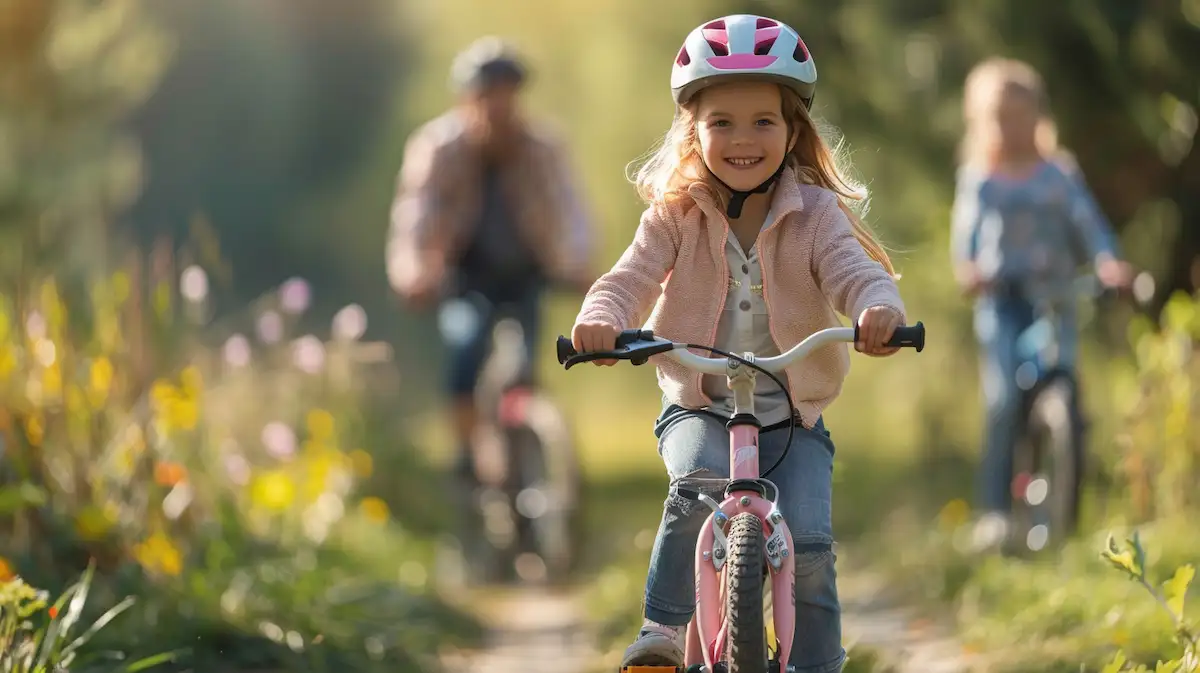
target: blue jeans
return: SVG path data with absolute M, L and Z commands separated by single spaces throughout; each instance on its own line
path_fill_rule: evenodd
M 1018 338 L 1035 320 L 1034 306 L 1022 298 L 1010 296 L 980 298 L 975 309 L 975 331 L 981 347 L 981 379 L 986 408 L 986 418 L 983 455 L 977 479 L 979 505 L 984 512 L 1010 512 L 1013 456 L 1016 443 L 1024 427 L 1024 391 L 1019 387 L 1017 371 L 1023 360 L 1018 350 Z M 1058 329 L 1059 366 L 1070 372 L 1074 372 L 1077 349 L 1077 336 L 1073 312 L 1060 313 Z M 1073 414 L 1080 414 L 1073 395 Z
M 451 395 L 458 397 L 468 396 L 473 393 L 491 345 L 492 333 L 502 310 L 519 322 L 522 328 L 524 343 L 528 356 L 519 381 L 528 385 L 533 383 L 540 323 L 542 289 L 539 284 L 527 288 L 492 290 L 467 289 L 443 304 L 439 318 L 443 338 L 448 350 L 447 386 Z
M 831 517 L 832 477 L 834 446 L 820 419 L 812 431 L 797 425 L 791 448 L 782 464 L 769 477 L 780 491 L 779 505 L 796 543 L 795 572 L 796 637 L 789 657 L 799 673 L 830 673 L 841 670 L 846 655 L 841 642 L 841 614 L 837 591 Z M 672 493 L 666 500 L 661 524 L 652 551 L 645 595 L 645 617 L 663 625 L 682 626 L 689 622 L 695 609 L 694 564 L 697 537 L 710 508 Z M 659 450 L 672 483 L 682 478 L 729 478 L 729 435 L 722 418 L 672 405 L 666 407 L 654 426 Z M 781 456 L 787 436 L 786 426 L 762 431 L 760 438 L 760 467 L 765 470 Z M 720 489 L 707 494 L 721 501 Z

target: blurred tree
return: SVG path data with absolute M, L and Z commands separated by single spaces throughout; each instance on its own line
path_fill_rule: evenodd
M 978 61 L 995 54 L 1027 59 L 1044 73 L 1064 144 L 1075 153 L 1102 206 L 1115 223 L 1133 260 L 1155 272 L 1166 290 L 1196 286 L 1193 268 L 1200 253 L 1200 159 L 1194 143 L 1200 94 L 1200 2 L 1133 3 L 1122 0 L 1081 0 L 1064 2 L 981 0 L 977 2 L 848 0 L 831 12 L 828 7 L 774 0 L 746 0 L 729 9 L 773 14 L 797 27 L 811 45 L 821 67 L 822 85 L 817 100 L 832 101 L 837 121 L 849 131 L 882 139 L 897 171 L 916 171 L 913 181 L 933 179 L 950 190 L 954 146 L 960 131 L 959 98 L 965 73 Z M 906 212 L 906 226 L 938 230 L 948 228 L 941 213 Z
M 138 113 L 132 123 L 144 143 L 151 174 L 146 192 L 131 214 L 132 227 L 145 239 L 163 232 L 183 238 L 194 215 L 201 212 L 212 224 L 234 272 L 234 290 L 222 298 L 217 311 L 233 309 L 289 275 L 302 275 L 328 287 L 341 271 L 325 259 L 347 232 L 327 225 L 299 228 L 296 223 L 315 198 L 341 185 L 391 119 L 392 95 L 403 69 L 391 19 L 392 5 L 382 0 L 241 2 L 185 0 L 155 6 L 164 23 L 179 33 L 179 55 L 159 91 Z
M 28 0 L 6 4 L 0 15 L 0 273 L 5 293 L 13 293 L 18 282 L 35 271 L 81 275 L 103 265 L 111 234 L 108 218 L 135 198 L 141 178 L 138 152 L 129 139 L 114 131 L 114 124 L 151 91 L 169 55 L 169 43 L 146 19 L 139 0 L 115 0 L 101 4 L 80 0 Z

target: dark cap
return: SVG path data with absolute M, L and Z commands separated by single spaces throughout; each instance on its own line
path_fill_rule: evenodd
M 459 91 L 475 91 L 499 84 L 522 85 L 528 77 L 528 70 L 511 45 L 496 37 L 489 36 L 476 40 L 455 58 L 451 71 L 451 78 L 454 88 Z

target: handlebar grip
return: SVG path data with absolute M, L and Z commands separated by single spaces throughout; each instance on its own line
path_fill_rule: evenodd
M 914 348 L 917 352 L 921 352 L 924 348 L 925 336 L 925 329 L 922 322 L 918 321 L 916 325 L 910 326 L 902 326 L 898 327 L 894 330 L 893 335 L 884 345 L 888 347 L 909 347 Z M 859 325 L 855 324 L 854 328 L 855 332 L 855 340 L 857 341 L 859 337 Z
M 556 348 L 556 355 L 560 365 L 565 364 L 568 359 L 578 354 L 577 353 L 570 338 L 565 336 L 560 335 L 557 339 Z
M 652 330 L 627 329 L 621 331 L 616 339 L 615 346 L 618 350 L 630 344 L 642 341 L 653 341 L 655 337 Z M 573 346 L 572 340 L 568 337 L 560 335 L 557 339 L 556 346 L 556 354 L 559 364 L 565 364 L 568 359 L 579 354 Z
M 895 328 L 892 338 L 885 345 L 889 347 L 912 347 L 918 352 L 923 351 L 925 340 L 925 329 L 922 322 L 918 321 L 916 325 L 912 326 L 903 326 Z

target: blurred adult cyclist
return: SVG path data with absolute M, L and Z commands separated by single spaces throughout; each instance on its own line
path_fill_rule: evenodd
M 417 129 L 408 140 L 391 213 L 391 229 L 386 253 L 388 276 L 393 289 L 415 309 L 440 303 L 442 334 L 449 352 L 448 388 L 452 399 L 451 420 L 458 449 L 455 472 L 470 492 L 475 484 L 471 449 L 478 418 L 473 392 L 488 350 L 497 306 L 507 305 L 522 326 L 530 359 L 534 363 L 542 292 L 552 280 L 586 290 L 595 277 L 588 273 L 591 237 L 590 226 L 562 149 L 543 123 L 530 118 L 520 109 L 520 97 L 528 76 L 527 67 L 508 44 L 491 36 L 475 42 L 455 58 L 450 77 L 460 99 L 452 109 Z M 522 378 L 532 383 L 533 367 L 528 367 Z

